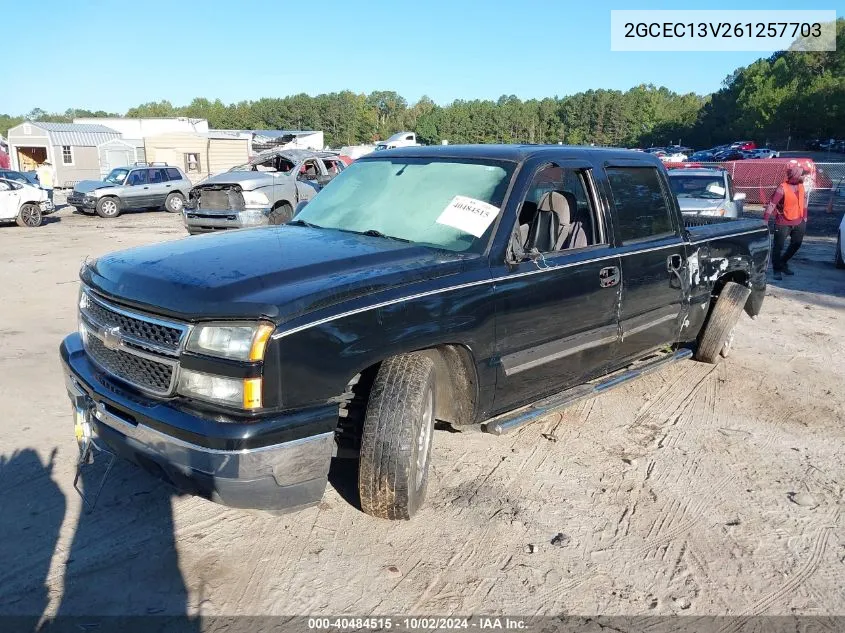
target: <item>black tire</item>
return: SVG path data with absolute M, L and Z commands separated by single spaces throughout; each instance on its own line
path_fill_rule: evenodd
M 359 488 L 362 510 L 372 516 L 388 519 L 410 519 L 421 505 L 426 493 L 436 406 L 435 397 L 435 376 L 433 360 L 421 353 L 410 353 L 390 358 L 382 363 L 371 390 L 364 423 L 359 466 Z
M 289 203 L 282 203 L 273 208 L 269 216 L 269 224 L 274 225 L 279 225 L 284 224 L 291 220 L 293 215 L 293 209 Z
M 96 207 L 96 212 L 100 217 L 108 219 L 115 218 L 119 216 L 121 212 L 120 200 L 115 197 L 107 196 L 109 197 L 103 197 L 98 200 Z
M 841 269 L 845 269 L 845 261 L 842 255 L 842 242 L 841 231 L 837 238 L 836 251 L 835 260 L 835 264 L 836 268 Z
M 171 192 L 166 198 L 164 206 L 165 210 L 170 213 L 181 213 L 184 208 L 185 202 L 185 198 L 181 193 L 175 192 Z
M 741 314 L 750 293 L 750 289 L 740 284 L 733 282 L 727 282 L 715 302 L 699 337 L 695 358 L 700 361 L 713 364 L 718 363 L 720 359 L 727 356 L 732 345 L 734 328 Z
M 22 205 L 16 218 L 16 224 L 21 227 L 30 228 L 34 228 L 40 226 L 43 220 L 43 215 L 38 205 L 28 203 L 23 205 Z

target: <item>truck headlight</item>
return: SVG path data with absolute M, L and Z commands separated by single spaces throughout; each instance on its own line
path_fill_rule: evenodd
M 180 372 L 178 390 L 181 395 L 247 410 L 256 409 L 262 407 L 262 378 L 249 378 L 245 379 L 219 376 L 183 368 Z
M 185 348 L 189 351 L 212 356 L 242 361 L 263 361 L 268 340 L 274 329 L 273 324 L 261 322 L 262 323 L 227 323 L 205 324 L 195 326 Z
M 265 206 L 269 205 L 269 199 L 265 194 L 259 191 L 242 191 L 245 206 Z

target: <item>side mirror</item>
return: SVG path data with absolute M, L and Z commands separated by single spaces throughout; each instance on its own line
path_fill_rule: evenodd
M 307 205 L 309 201 L 307 200 L 300 200 L 302 201 L 298 202 L 294 210 L 294 217 L 299 214 L 300 211 Z
M 734 194 L 733 201 L 738 202 L 746 200 L 747 196 L 747 194 L 743 192 L 739 192 L 739 193 Z

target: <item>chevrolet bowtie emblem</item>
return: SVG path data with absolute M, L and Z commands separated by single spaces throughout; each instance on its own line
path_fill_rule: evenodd
M 120 327 L 110 327 L 102 331 L 102 342 L 105 347 L 110 350 L 118 350 L 121 346 L 122 339 L 120 335 Z

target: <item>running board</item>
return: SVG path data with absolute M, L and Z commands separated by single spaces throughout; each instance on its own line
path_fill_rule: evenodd
M 681 349 L 652 360 L 640 361 L 600 380 L 581 385 L 516 410 L 491 419 L 481 424 L 481 431 L 497 435 L 501 435 L 555 411 L 608 391 L 625 383 L 663 368 L 678 361 L 692 358 L 692 351 L 688 349 Z

